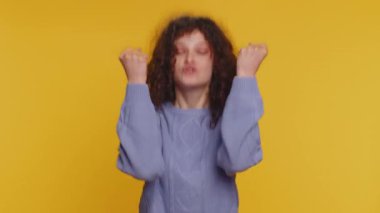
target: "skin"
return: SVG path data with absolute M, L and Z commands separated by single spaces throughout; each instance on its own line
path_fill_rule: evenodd
M 192 108 L 204 108 L 208 107 L 208 97 L 210 80 L 211 80 L 213 60 L 210 48 L 208 43 L 201 32 L 196 30 L 191 33 L 185 35 L 177 39 L 175 42 L 177 49 L 177 53 L 175 56 L 176 61 L 174 69 L 174 74 L 176 98 L 174 105 L 179 108 L 185 109 Z
M 208 43 L 205 39 L 202 33 L 197 29 L 192 32 L 184 35 L 176 40 L 175 44 L 178 50 L 175 56 L 176 61 L 174 69 L 174 74 L 176 99 L 173 105 L 181 109 L 200 108 L 204 108 L 208 107 L 208 99 L 209 85 L 211 80 L 213 57 Z M 249 43 L 246 47 L 240 49 L 237 59 L 237 77 L 255 77 L 256 74 L 262 62 L 268 53 L 266 44 L 253 44 Z M 147 60 L 148 56 L 142 52 L 140 48 L 136 49 L 128 48 L 120 54 L 119 59 L 122 64 L 129 83 L 146 84 L 147 76 Z

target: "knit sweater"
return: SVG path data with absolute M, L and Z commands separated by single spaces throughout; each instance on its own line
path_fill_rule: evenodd
M 156 108 L 152 102 L 147 84 L 128 83 L 117 126 L 117 132 L 120 143 L 117 161 L 117 168 L 123 172 L 137 179 L 145 181 L 142 194 L 140 198 L 139 213 L 237 213 L 239 204 L 237 187 L 235 179 L 237 172 L 241 172 L 261 162 L 263 157 L 258 122 L 263 114 L 263 104 L 256 77 L 243 77 L 235 76 L 221 117 L 215 128 L 209 128 L 211 114 L 207 108 L 195 109 L 197 108 L 185 109 L 178 108 L 169 102 L 164 103 L 160 109 Z

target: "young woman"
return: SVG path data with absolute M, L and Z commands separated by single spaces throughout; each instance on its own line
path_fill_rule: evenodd
M 147 63 L 148 57 L 139 49 L 127 49 L 121 53 L 119 58 L 126 72 L 128 83 L 117 126 L 117 131 L 120 142 L 117 166 L 121 171 L 145 182 L 139 205 L 140 213 L 236 213 L 238 209 L 238 194 L 235 178 L 237 172 L 241 172 L 259 163 L 262 159 L 262 152 L 258 121 L 263 116 L 263 104 L 256 77 L 259 66 L 267 54 L 266 44 L 250 44 L 240 50 L 236 59 L 231 43 L 215 22 L 207 17 L 182 16 L 170 21 L 161 34 L 155 46 L 151 60 Z

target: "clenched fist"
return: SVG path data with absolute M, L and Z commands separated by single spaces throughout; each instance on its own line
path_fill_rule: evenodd
M 131 48 L 128 48 L 120 54 L 119 59 L 123 66 L 129 83 L 146 83 L 147 77 L 147 55 L 142 52 L 140 48 L 136 50 L 135 50 Z
M 267 52 L 267 48 L 265 44 L 251 44 L 251 43 L 246 47 L 241 49 L 237 58 L 237 75 L 240 76 L 254 76 L 258 70 L 259 67 L 261 63 L 266 56 L 268 51 Z

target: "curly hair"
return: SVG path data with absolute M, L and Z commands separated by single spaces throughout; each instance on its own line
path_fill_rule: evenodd
M 203 34 L 210 47 L 213 58 L 212 73 L 208 96 L 209 102 L 209 108 L 211 115 L 210 127 L 214 129 L 223 111 L 227 97 L 230 91 L 233 79 L 236 74 L 236 57 L 233 52 L 233 46 L 221 28 L 209 17 L 184 15 L 171 20 L 161 33 L 154 48 L 151 59 L 148 64 L 148 72 L 147 81 L 152 101 L 156 108 L 161 108 L 161 105 L 166 102 L 174 102 L 176 98 L 175 93 L 175 85 L 173 72 L 174 68 L 176 51 L 175 40 L 185 34 L 198 30 Z

